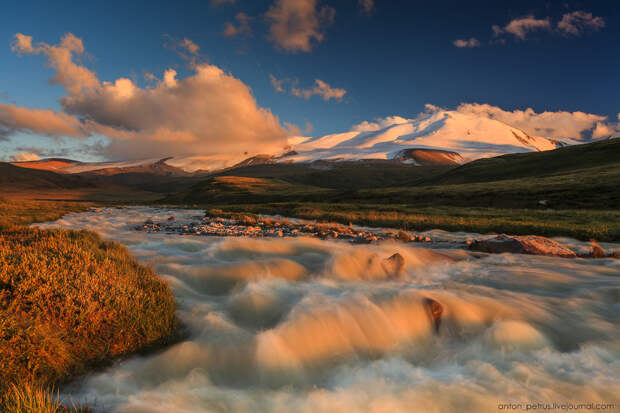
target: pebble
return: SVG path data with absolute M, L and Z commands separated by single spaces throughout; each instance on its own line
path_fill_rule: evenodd
M 220 217 L 201 217 L 200 222 L 180 223 L 178 219 L 172 216 L 161 222 L 156 222 L 151 218 L 146 219 L 143 224 L 134 227 L 135 230 L 149 233 L 164 232 L 170 234 L 213 236 L 232 236 L 265 237 L 290 237 L 307 236 L 325 239 L 341 239 L 356 243 L 370 243 L 387 240 L 394 240 L 404 242 L 432 242 L 430 237 L 402 231 L 393 231 L 363 230 L 359 228 L 337 224 L 318 224 L 283 222 L 269 218 L 265 220 L 236 220 Z

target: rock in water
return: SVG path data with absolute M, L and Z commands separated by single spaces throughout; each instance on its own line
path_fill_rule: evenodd
M 423 303 L 435 328 L 435 332 L 438 333 L 441 322 L 441 318 L 443 313 L 443 307 L 440 303 L 435 300 L 431 298 L 424 298 Z
M 403 256 L 399 253 L 396 253 L 391 256 L 385 259 L 381 263 L 382 267 L 388 277 L 396 277 L 400 275 L 404 272 L 405 260 Z
M 493 238 L 474 240 L 470 246 L 470 250 L 492 253 L 514 253 L 540 255 L 568 258 L 576 258 L 577 256 L 573 251 L 561 244 L 553 240 L 540 236 L 510 236 L 502 234 Z
M 596 240 L 592 239 L 593 240 L 590 240 L 591 245 L 591 249 L 590 256 L 593 258 L 603 258 L 606 256 L 605 252 L 601 247 Z

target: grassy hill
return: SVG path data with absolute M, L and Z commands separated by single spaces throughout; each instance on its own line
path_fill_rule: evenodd
M 428 185 L 455 184 L 509 180 L 532 177 L 538 178 L 579 173 L 595 175 L 600 171 L 617 170 L 620 166 L 620 138 L 580 145 L 569 146 L 549 151 L 512 154 L 476 160 L 427 179 L 424 183 Z
M 222 176 L 231 175 L 235 176 L 271 179 L 276 179 L 291 183 L 330 189 L 349 190 L 355 190 L 391 186 L 412 185 L 450 170 L 455 166 L 451 165 L 418 166 L 383 160 L 365 160 L 361 161 L 344 161 L 334 162 L 318 161 L 310 163 L 284 163 L 255 165 L 240 167 L 218 172 L 213 176 Z
M 273 199 L 284 200 L 303 200 L 307 198 L 313 199 L 323 193 L 329 192 L 329 190 L 313 186 L 291 183 L 278 179 L 257 178 L 238 176 L 215 176 L 200 182 L 187 190 L 170 196 L 162 201 L 166 203 L 193 203 L 216 202 L 243 203 L 252 200 L 252 202 L 268 202 Z
M 108 182 L 98 176 L 75 174 L 63 174 L 50 171 L 15 166 L 11 164 L 0 162 L 0 197 L 15 199 L 60 200 L 75 200 L 108 203 L 131 202 L 149 202 L 161 198 L 162 195 L 126 185 L 122 180 Z
M 228 171 L 235 176 L 221 174 L 196 184 L 189 189 L 166 199 L 167 202 L 190 203 L 248 203 L 293 201 L 385 205 L 405 205 L 423 207 L 439 206 L 547 209 L 571 209 L 582 208 L 602 210 L 620 209 L 620 140 L 610 140 L 544 152 L 515 154 L 479 160 L 455 168 L 437 167 L 419 167 L 389 163 L 364 162 L 326 165 L 324 170 L 315 170 L 320 166 L 305 164 L 276 164 L 251 166 Z
M 22 190 L 43 189 L 47 190 L 54 189 L 61 189 L 94 188 L 101 185 L 97 182 L 82 176 L 74 175 L 59 174 L 54 172 L 20 167 L 5 163 L 0 162 L 0 187 L 4 190 Z

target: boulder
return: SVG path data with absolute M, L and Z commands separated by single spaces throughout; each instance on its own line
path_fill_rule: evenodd
M 438 333 L 441 322 L 443 311 L 443 307 L 440 303 L 435 300 L 427 297 L 423 299 L 423 304 L 428 314 L 431 321 L 435 328 L 435 332 Z
M 396 253 L 391 256 L 385 259 L 381 263 L 382 267 L 388 277 L 396 277 L 400 275 L 404 272 L 405 264 L 405 259 L 400 253 Z
M 578 256 L 571 250 L 565 246 L 553 240 L 540 236 L 510 236 L 503 234 L 493 238 L 473 240 L 470 246 L 470 250 L 492 253 L 512 253 L 551 256 L 567 258 L 574 258 Z

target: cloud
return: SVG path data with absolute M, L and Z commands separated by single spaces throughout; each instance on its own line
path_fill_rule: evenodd
M 412 121 L 412 119 L 409 119 L 398 116 L 390 116 L 388 117 L 375 119 L 373 122 L 364 121 L 359 124 L 353 126 L 350 130 L 360 132 L 371 132 L 380 130 L 386 128 L 390 126 L 395 125 L 406 123 Z
M 166 48 L 171 50 L 177 54 L 178 56 L 187 61 L 190 66 L 196 66 L 200 58 L 200 47 L 189 38 L 178 39 L 167 35 L 165 35 L 165 41 L 163 45 Z
M 88 134 L 83 124 L 74 116 L 63 113 L 45 109 L 30 109 L 13 105 L 8 105 L 0 103 L 0 132 L 4 129 L 7 133 L 22 132 L 42 134 L 54 137 L 61 137 L 65 136 L 77 138 L 85 138 Z
M 580 140 L 596 139 L 609 136 L 620 131 L 620 114 L 618 114 L 619 123 L 609 122 L 606 116 L 586 113 L 578 111 L 574 112 L 562 111 L 546 111 L 538 113 L 531 109 L 508 111 L 498 107 L 487 104 L 469 103 L 462 103 L 456 108 L 456 112 L 466 115 L 470 115 L 498 120 L 533 135 L 560 139 L 564 138 Z M 390 117 L 378 118 L 371 122 L 365 121 L 353 126 L 349 131 L 362 132 L 372 132 L 384 129 L 391 126 L 411 122 L 415 120 L 398 116 L 388 116 Z M 430 104 L 425 104 L 425 112 L 419 114 L 418 118 L 427 117 L 430 113 L 446 111 L 446 109 Z
M 198 53 L 200 49 L 198 45 L 196 44 L 191 40 L 187 38 L 184 38 L 180 43 L 180 47 L 184 49 L 190 53 L 195 55 L 198 54 Z
M 210 0 L 210 4 L 212 7 L 216 7 L 224 5 L 232 5 L 236 3 L 236 0 Z
M 328 6 L 318 7 L 318 0 L 275 0 L 265 15 L 269 25 L 269 32 L 268 37 L 274 44 L 276 48 L 286 52 L 310 52 L 314 42 L 321 42 L 325 40 L 324 29 L 334 21 L 335 10 Z
M 347 92 L 345 89 L 331 87 L 328 83 L 320 79 L 316 79 L 313 87 L 302 89 L 297 87 L 298 80 L 292 80 L 288 78 L 282 79 L 278 79 L 273 75 L 269 74 L 270 81 L 275 90 L 280 93 L 286 93 L 286 84 L 291 85 L 290 90 L 290 94 L 297 97 L 308 99 L 315 95 L 321 96 L 326 101 L 332 99 L 340 101 Z
M 283 122 L 286 128 L 291 136 L 308 136 L 312 134 L 313 130 L 313 124 L 306 120 L 303 130 L 295 124 L 287 122 Z
M 34 161 L 38 160 L 40 159 L 38 155 L 34 153 L 28 152 L 21 152 L 11 156 L 11 161 L 15 162 Z
M 479 47 L 480 45 L 480 41 L 475 38 L 472 38 L 468 39 L 458 39 L 453 42 L 453 45 L 458 48 L 472 48 Z
M 523 110 L 506 111 L 498 107 L 486 104 L 470 103 L 462 103 L 456 110 L 461 113 L 484 116 L 504 122 L 512 126 L 519 128 L 532 135 L 557 138 L 568 138 L 580 140 L 601 137 L 609 131 L 617 130 L 619 125 L 607 122 L 607 117 L 599 115 L 586 113 L 579 111 L 572 112 L 564 111 L 546 111 L 539 113 L 530 108 Z
M 358 0 L 358 7 L 363 14 L 370 15 L 374 10 L 374 0 Z
M 245 36 L 252 36 L 252 30 L 249 23 L 252 18 L 243 12 L 239 12 L 235 17 L 237 25 L 230 22 L 225 23 L 224 29 L 222 35 L 226 37 Z
M 21 55 L 26 54 L 44 54 L 47 58 L 49 66 L 56 72 L 55 76 L 51 79 L 51 83 L 63 85 L 67 92 L 73 95 L 82 93 L 84 91 L 93 90 L 98 87 L 99 82 L 95 73 L 88 69 L 73 62 L 73 55 L 78 56 L 84 54 L 84 48 L 82 40 L 69 33 L 63 36 L 59 45 L 50 46 L 44 43 L 39 43 L 33 47 L 32 42 L 32 37 L 17 32 L 11 49 Z
M 190 66 L 192 72 L 184 78 L 178 78 L 175 70 L 169 69 L 164 72 L 162 80 L 147 88 L 141 88 L 129 78 L 119 78 L 112 81 L 100 81 L 94 73 L 73 61 L 74 56 L 84 52 L 82 41 L 71 34 L 66 34 L 58 45 L 52 46 L 43 43 L 33 46 L 30 36 L 15 37 L 14 50 L 19 53 L 45 54 L 47 62 L 56 72 L 53 80 L 65 86 L 67 94 L 60 99 L 62 112 L 23 108 L 3 104 L 0 114 L 1 124 L 10 131 L 27 131 L 54 136 L 82 137 L 92 133 L 110 137 L 110 143 L 105 149 L 107 157 L 136 158 L 166 156 L 225 154 L 248 151 L 249 147 L 253 153 L 278 151 L 286 145 L 287 132 L 280 124 L 279 119 L 267 109 L 259 107 L 249 87 L 240 80 L 214 65 L 203 63 Z M 182 41 L 181 46 L 192 54 L 193 43 Z
M 531 15 L 524 17 L 515 19 L 511 21 L 503 28 L 497 25 L 491 26 L 495 36 L 498 36 L 504 33 L 509 33 L 522 40 L 525 40 L 528 34 L 533 31 L 542 30 L 551 30 L 551 23 L 549 18 L 542 19 L 538 19 Z
M 586 30 L 590 30 L 597 31 L 605 27 L 605 22 L 603 18 L 599 17 L 595 17 L 590 13 L 582 11 L 575 11 L 563 15 L 562 19 L 558 22 L 557 26 L 560 31 L 566 34 L 570 34 L 575 36 L 579 36 Z
M 344 96 L 347 93 L 345 89 L 336 88 L 332 88 L 329 84 L 319 79 L 315 79 L 315 84 L 312 88 L 304 89 L 300 89 L 296 87 L 291 87 L 291 94 L 295 96 L 300 97 L 307 99 L 315 95 L 321 96 L 323 100 L 327 101 L 331 99 L 341 100 Z
M 283 79 L 279 80 L 272 74 L 269 75 L 270 81 L 275 90 L 280 93 L 285 93 L 285 90 L 283 85 L 286 80 L 287 79 Z

